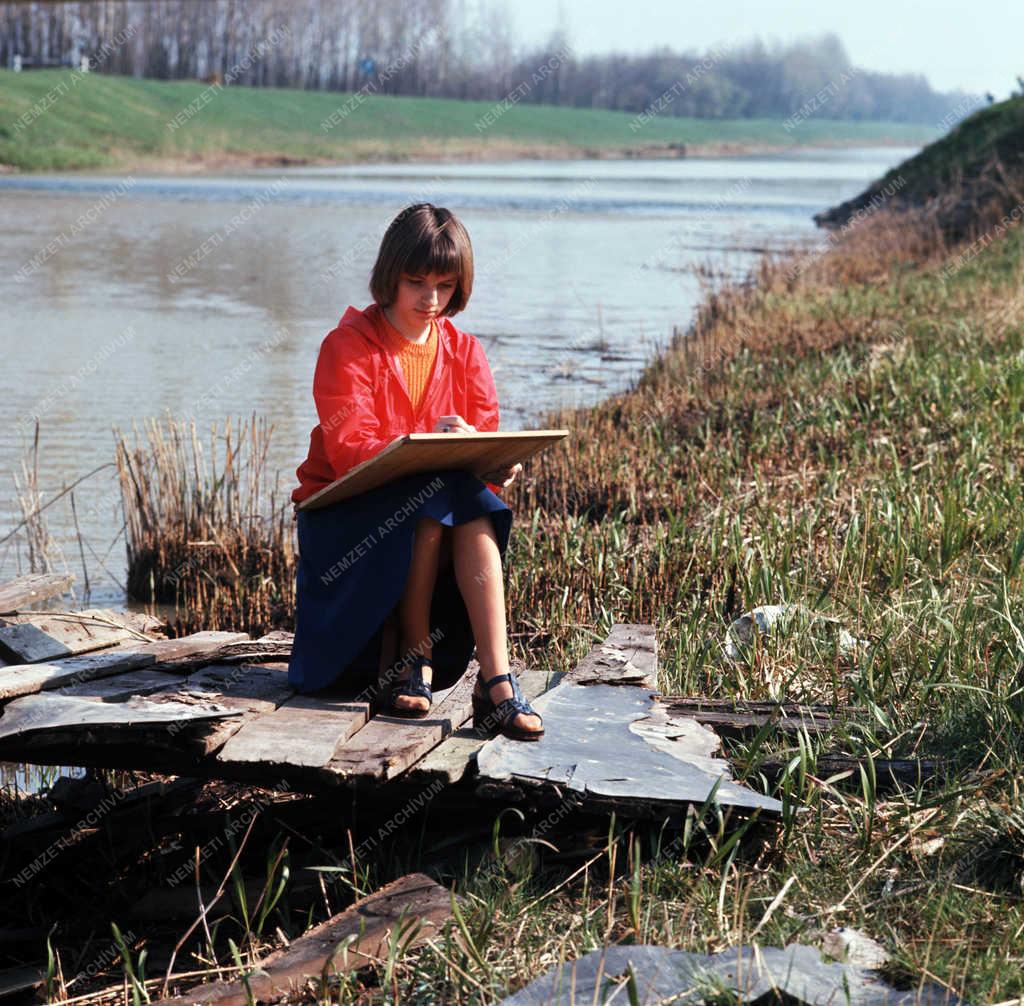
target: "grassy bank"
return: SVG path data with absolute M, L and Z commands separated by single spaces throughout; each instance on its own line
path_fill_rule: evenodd
M 936 981 L 975 1002 L 1005 1002 L 1024 993 L 1019 937 L 1024 921 L 1024 823 L 1021 818 L 1024 639 L 1024 479 L 1024 300 L 1020 286 L 1024 241 L 1016 228 L 965 260 L 931 228 L 878 213 L 817 258 L 765 260 L 755 281 L 710 295 L 692 331 L 652 364 L 631 391 L 589 410 L 549 418 L 574 430 L 568 445 L 529 470 L 508 498 L 517 516 L 507 567 L 513 654 L 538 668 L 563 669 L 618 621 L 656 624 L 666 691 L 720 697 L 781 698 L 857 706 L 866 716 L 821 739 L 772 736 L 728 746 L 739 776 L 780 796 L 787 808 L 779 827 L 737 832 L 710 818 L 687 839 L 617 822 L 584 871 L 569 880 L 585 835 L 545 833 L 559 854 L 535 845 L 476 874 L 437 860 L 447 841 L 444 819 L 379 851 L 357 876 L 361 890 L 411 867 L 425 866 L 467 899 L 462 934 L 387 964 L 387 985 L 369 1001 L 489 1003 L 535 976 L 547 963 L 613 942 L 652 942 L 709 952 L 746 941 L 819 943 L 834 926 L 855 926 L 882 943 L 892 957 L 886 975 L 901 986 Z M 851 657 L 810 621 L 764 641 L 737 663 L 722 662 L 719 642 L 729 621 L 754 605 L 796 602 L 841 624 L 867 644 Z M 891 758 L 930 759 L 938 765 L 932 781 L 896 790 L 885 788 L 876 765 Z M 834 777 L 818 769 L 823 750 L 854 756 L 862 767 Z M 372 971 L 343 983 L 338 999 L 350 1002 L 382 976 Z M 778 784 L 761 771 L 769 757 L 789 765 Z M 488 857 L 482 841 L 465 854 Z
M 282 894 L 255 925 L 243 902 L 209 935 L 180 950 L 178 967 L 232 967 L 231 938 L 247 962 L 327 913 L 402 872 L 423 867 L 463 897 L 463 917 L 450 934 L 343 980 L 332 993 L 338 1002 L 493 1003 L 554 963 L 610 943 L 655 943 L 707 952 L 746 942 L 819 944 L 834 926 L 856 927 L 883 944 L 891 957 L 885 976 L 905 988 L 935 981 L 976 1003 L 1006 1003 L 1024 995 L 1024 821 L 1019 810 L 1024 769 L 1024 479 L 1024 292 L 1024 237 L 1018 225 L 970 247 L 948 247 L 932 217 L 891 216 L 882 209 L 813 254 L 765 260 L 751 281 L 709 294 L 691 331 L 651 364 L 629 392 L 589 409 L 547 418 L 574 431 L 567 444 L 529 467 L 507 498 L 516 515 L 506 568 L 513 656 L 541 669 L 565 669 L 618 621 L 656 624 L 665 692 L 819 701 L 862 711 L 829 736 L 726 741 L 738 777 L 778 795 L 786 807 L 780 823 L 745 829 L 710 814 L 688 830 L 568 817 L 552 830 L 518 829 L 534 841 L 491 849 L 487 821 L 457 818 L 431 807 L 357 863 L 342 865 L 379 822 L 339 816 L 323 835 L 292 828 L 290 859 L 275 859 L 285 835 L 261 834 L 246 857 L 210 856 L 203 867 L 211 884 L 230 874 L 240 893 L 248 879 Z M 261 560 L 255 503 L 265 435 L 256 428 L 219 455 L 208 489 L 196 495 L 193 455 L 187 440 L 166 438 L 121 465 L 140 511 L 128 522 L 156 583 L 169 577 L 196 606 L 195 624 L 260 626 L 275 611 L 287 611 L 293 563 L 286 523 L 269 522 L 263 543 L 277 553 Z M 160 885 L 193 847 L 191 835 L 177 857 L 104 847 L 95 869 L 80 868 L 81 919 L 69 919 L 64 902 L 27 885 L 9 900 L 9 917 L 24 926 L 48 923 L 59 905 L 66 958 L 94 960 L 112 919 L 122 924 L 141 892 Z M 797 602 L 867 642 L 851 655 L 810 619 L 774 635 L 733 663 L 722 661 L 720 642 L 730 621 L 755 605 Z M 882 759 L 929 759 L 937 770 L 928 782 L 896 789 L 884 785 Z M 147 948 L 152 975 L 160 941 L 174 943 L 185 927 L 153 923 L 137 932 L 130 953 Z M 819 756 L 832 751 L 858 759 L 858 768 L 830 776 Z M 304 867 L 338 865 L 321 900 Z M 86 949 L 72 934 L 89 930 L 100 933 Z M 107 987 L 119 986 L 120 962 L 106 971 Z M 765 766 L 783 760 L 780 780 Z M 191 562 L 188 541 L 205 549 Z M 501 834 L 517 825 L 505 814 Z
M 490 102 L 379 96 L 238 87 L 212 89 L 200 82 L 167 82 L 92 74 L 81 77 L 55 70 L 20 73 L 0 71 L 0 163 L 25 171 L 124 167 L 167 170 L 265 163 L 528 156 L 560 157 L 645 155 L 678 156 L 682 152 L 738 152 L 808 145 L 921 144 L 933 139 L 938 130 L 924 125 L 806 120 L 787 132 L 780 120 L 709 120 L 656 116 L 636 130 L 629 128 L 634 117 L 625 113 L 514 104 L 504 110 Z
M 979 225 L 991 225 L 1003 215 L 1015 212 L 1018 220 L 1024 200 L 1024 97 L 1017 97 L 982 108 L 960 122 L 947 134 L 889 172 L 858 196 L 818 216 L 819 222 L 828 226 L 842 226 L 856 213 L 870 207 L 884 195 L 892 196 L 887 201 L 896 208 L 920 208 L 930 205 L 946 233 L 960 238 Z

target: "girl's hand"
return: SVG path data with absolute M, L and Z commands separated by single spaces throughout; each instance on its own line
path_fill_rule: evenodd
M 523 467 L 522 463 L 516 463 L 515 465 L 483 474 L 478 477 L 483 481 L 499 485 L 503 488 L 506 488 L 512 484 L 518 474 L 522 471 Z
M 459 415 L 453 414 L 439 417 L 432 432 L 455 433 L 466 433 L 477 432 L 475 427 L 469 424 Z

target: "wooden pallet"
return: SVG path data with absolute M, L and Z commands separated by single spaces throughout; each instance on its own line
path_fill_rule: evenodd
M 510 799 L 539 787 L 574 793 L 582 802 L 607 798 L 651 804 L 704 801 L 717 784 L 719 802 L 775 810 L 777 803 L 731 782 L 727 762 L 713 755 L 719 744 L 714 732 L 689 717 L 674 716 L 656 699 L 657 659 L 653 627 L 619 625 L 569 673 L 555 676 L 515 667 L 524 690 L 545 716 L 546 737 L 532 743 L 480 739 L 469 727 L 475 660 L 454 687 L 437 693 L 429 716 L 419 721 L 375 713 L 361 697 L 332 694 L 297 695 L 287 681 L 291 636 L 278 632 L 254 641 L 239 633 L 205 632 L 175 640 L 149 639 L 142 631 L 118 627 L 116 613 L 101 613 L 102 627 L 88 624 L 97 614 L 80 613 L 87 631 L 72 626 L 74 613 L 14 618 L 9 624 L 33 628 L 9 635 L 9 646 L 24 646 L 21 662 L 0 669 L 0 760 L 132 769 L 203 778 L 222 778 L 311 793 L 349 788 L 368 790 L 464 786 Z M 70 650 L 67 656 L 50 656 L 56 644 Z

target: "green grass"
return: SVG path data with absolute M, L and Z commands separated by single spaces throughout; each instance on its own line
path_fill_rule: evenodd
M 922 206 L 933 200 L 958 196 L 978 205 L 994 198 L 1001 212 L 1010 212 L 1024 198 L 1024 97 L 1016 97 L 980 109 L 964 119 L 947 134 L 889 172 L 860 195 L 823 215 L 824 222 L 842 224 L 856 210 L 870 205 L 872 198 L 884 193 L 892 195 L 892 203 Z M 962 232 L 966 223 L 961 220 L 958 226 Z M 977 205 L 972 210 L 977 217 Z
M 721 289 L 705 302 L 692 331 L 651 362 L 632 390 L 589 409 L 549 417 L 542 425 L 571 427 L 571 438 L 528 469 L 507 497 L 516 517 L 506 568 L 513 655 L 530 666 L 557 671 L 573 664 L 617 622 L 651 622 L 658 628 L 662 690 L 717 697 L 779 698 L 857 706 L 866 714 L 823 738 L 768 736 L 727 745 L 738 776 L 784 801 L 781 823 L 747 828 L 710 814 L 685 831 L 614 822 L 604 849 L 575 825 L 541 835 L 565 857 L 534 841 L 525 857 L 506 849 L 488 863 L 487 842 L 468 846 L 464 865 L 440 855 L 450 823 L 442 819 L 380 848 L 343 878 L 362 893 L 410 869 L 426 868 L 465 899 L 455 927 L 426 946 L 397 954 L 374 972 L 342 979 L 338 1002 L 493 1003 L 551 965 L 613 942 L 645 942 L 710 952 L 748 941 L 819 944 L 832 927 L 852 925 L 882 943 L 891 955 L 888 978 L 905 987 L 936 980 L 975 1002 L 1004 1002 L 1024 994 L 1019 935 L 1024 925 L 1024 828 L 1019 813 L 1024 765 L 1024 479 L 1024 303 L 1019 286 L 1024 237 L 1015 229 L 956 271 L 944 268 L 957 252 L 935 244 L 935 235 L 879 214 L 795 276 L 790 260 L 764 261 L 755 283 Z M 719 645 L 730 620 L 754 605 L 799 602 L 870 642 L 858 655 L 845 655 L 808 622 L 764 641 L 737 663 L 722 662 Z M 877 761 L 886 758 L 935 758 L 944 766 L 934 781 L 892 792 L 880 784 Z M 830 779 L 817 769 L 817 756 L 827 749 L 862 759 L 860 770 Z M 789 765 L 778 780 L 763 770 L 769 757 Z M 204 950 L 230 965 L 230 946 Z M 378 986 L 369 1000 L 358 998 L 368 981 Z M 245 583 L 223 591 L 244 596 Z M 230 932 L 240 947 L 245 927 Z
M 320 126 L 353 96 L 347 94 L 233 86 L 211 92 L 212 99 L 174 131 L 166 125 L 209 89 L 200 82 L 168 82 L 51 70 L 16 73 L 0 70 L 0 161 L 26 171 L 112 167 L 138 164 L 156 166 L 215 158 L 275 158 L 348 161 L 436 156 L 472 156 L 523 153 L 584 155 L 682 143 L 693 149 L 731 147 L 777 148 L 821 144 L 926 143 L 937 133 L 925 125 L 809 120 L 787 133 L 780 120 L 711 120 L 657 116 L 634 132 L 630 113 L 514 104 L 481 133 L 474 124 L 495 107 L 495 103 L 370 95 L 326 133 Z M 26 114 L 30 120 L 20 129 L 14 125 Z

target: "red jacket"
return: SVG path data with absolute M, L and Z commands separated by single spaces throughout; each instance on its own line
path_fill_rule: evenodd
M 418 410 L 414 412 L 401 371 L 382 328 L 384 322 L 382 308 L 375 302 L 361 312 L 350 305 L 337 326 L 325 338 L 320 349 L 313 381 L 313 395 L 320 423 L 311 431 L 309 455 L 296 472 L 300 484 L 292 493 L 292 501 L 297 504 L 380 451 L 398 436 L 414 432 L 432 432 L 439 416 L 458 413 L 481 433 L 498 430 L 499 410 L 494 381 L 482 347 L 474 336 L 458 330 L 448 317 L 438 318 L 438 346 L 436 360 Z M 487 482 L 491 491 L 500 492 L 500 487 Z

